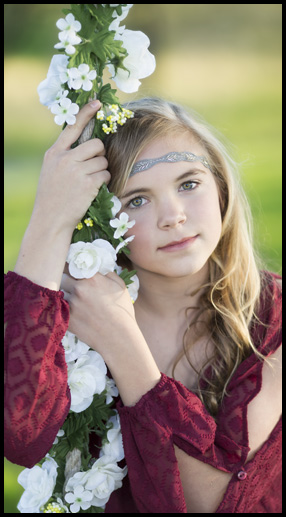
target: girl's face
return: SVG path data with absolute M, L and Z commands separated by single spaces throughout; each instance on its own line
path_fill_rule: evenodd
M 212 172 L 199 161 L 190 163 L 181 161 L 173 163 L 158 163 L 145 171 L 137 173 L 128 180 L 125 190 L 121 196 L 122 210 L 129 215 L 130 220 L 135 220 L 136 224 L 124 236 L 136 235 L 134 239 L 129 245 L 130 253 L 129 258 L 138 274 L 143 270 L 167 277 L 179 277 L 196 274 L 204 267 L 219 241 L 221 233 L 221 216 L 217 186 Z M 204 150 L 199 144 L 195 143 L 188 133 L 178 136 L 159 139 L 148 145 L 139 156 L 137 161 L 145 159 L 158 158 L 172 151 L 189 151 L 197 155 L 205 155 Z

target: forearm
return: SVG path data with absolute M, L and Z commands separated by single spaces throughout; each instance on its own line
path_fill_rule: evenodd
M 56 231 L 54 228 L 47 226 L 43 220 L 37 222 L 32 219 L 26 231 L 22 242 L 20 251 L 14 271 L 35 283 L 53 290 L 59 290 L 65 263 L 69 248 L 71 237 L 71 232 L 67 230 L 63 231 Z
M 111 354 L 104 354 L 104 358 L 107 364 L 119 391 L 121 399 L 125 406 L 133 406 L 139 401 L 141 397 L 155 386 L 160 380 L 161 374 L 158 368 L 146 342 L 139 328 L 134 328 L 130 327 L 130 331 L 125 335 L 124 339 L 119 334 L 118 341 Z

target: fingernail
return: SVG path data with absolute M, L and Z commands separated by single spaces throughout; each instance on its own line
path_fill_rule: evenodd
M 94 109 L 99 107 L 100 105 L 100 103 L 97 99 L 96 101 L 92 101 L 90 104 L 90 107 Z

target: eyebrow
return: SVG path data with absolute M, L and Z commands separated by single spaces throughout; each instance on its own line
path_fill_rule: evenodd
M 188 177 L 197 175 L 201 173 L 206 174 L 206 171 L 205 171 L 201 169 L 192 169 L 182 174 L 176 178 L 175 182 L 178 182 Z M 135 194 L 144 193 L 148 193 L 152 190 L 150 188 L 142 187 L 143 188 L 138 187 L 125 193 L 125 194 L 120 196 L 120 199 L 123 199 Z

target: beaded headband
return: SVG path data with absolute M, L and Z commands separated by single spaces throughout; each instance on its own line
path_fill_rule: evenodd
M 198 156 L 190 152 L 186 151 L 184 152 L 171 152 L 161 157 L 153 159 L 146 159 L 139 161 L 135 163 L 132 169 L 129 177 L 131 177 L 135 174 L 146 170 L 159 163 L 165 162 L 170 163 L 181 161 L 193 162 L 198 161 L 200 162 L 211 171 L 211 168 L 207 160 L 204 156 Z

